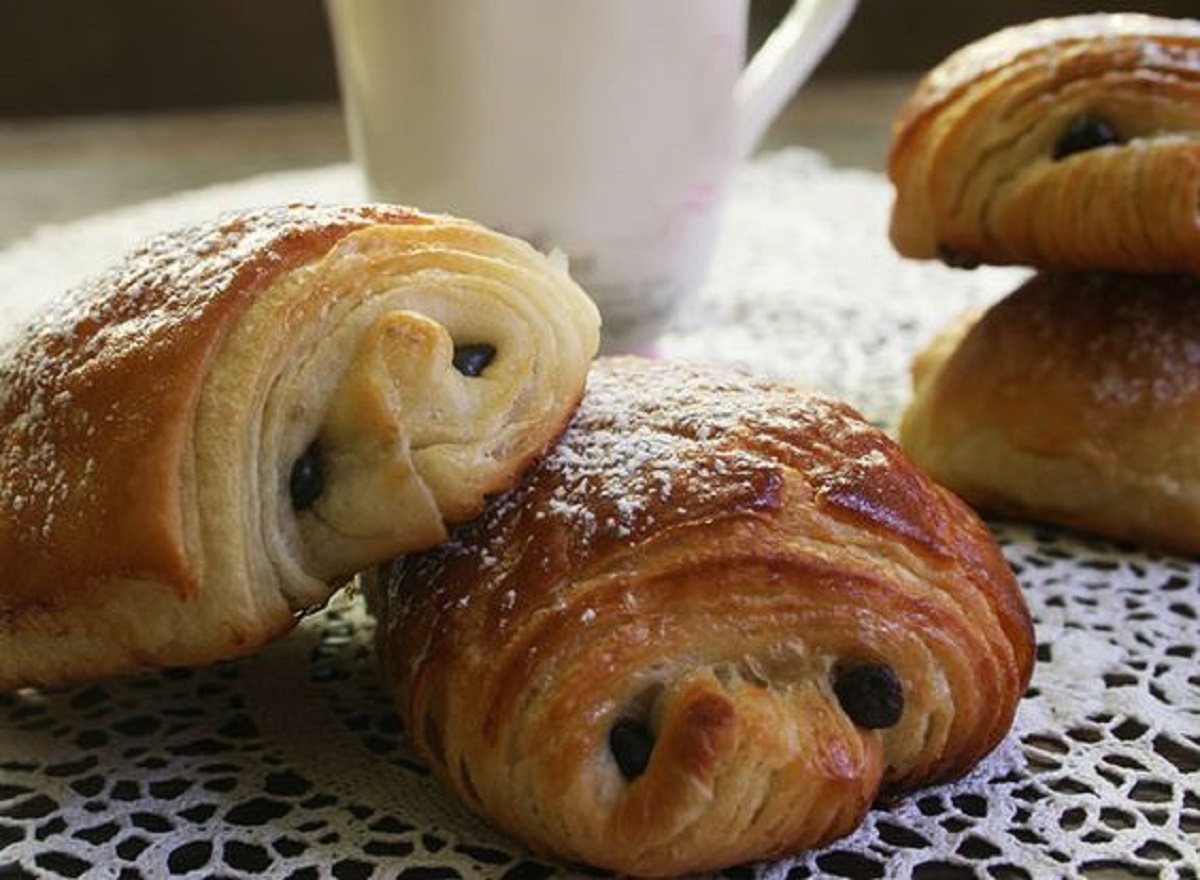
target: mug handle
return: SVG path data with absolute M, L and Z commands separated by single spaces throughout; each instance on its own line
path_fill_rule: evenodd
M 735 121 L 735 156 L 741 160 L 751 153 L 771 123 L 833 45 L 846 26 L 856 6 L 856 0 L 797 0 L 752 58 L 740 76 L 734 91 Z

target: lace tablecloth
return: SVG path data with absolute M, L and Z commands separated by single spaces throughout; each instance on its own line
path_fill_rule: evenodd
M 241 876 L 365 878 L 560 877 L 572 872 L 535 858 L 455 805 L 413 758 L 373 665 L 369 620 L 353 599 L 343 599 L 264 652 L 241 661 L 53 692 L 0 696 L 0 877 L 194 877 Z M 858 833 L 819 853 L 729 872 L 733 877 L 1072 878 L 1111 876 L 1198 878 L 1200 861 L 1200 566 L 1038 527 L 998 522 L 994 525 L 1036 617 L 1039 665 L 1011 737 L 968 778 L 874 810 Z M 909 357 L 946 319 L 966 306 L 989 302 L 1016 286 L 1023 271 L 988 269 L 966 272 L 901 260 L 890 250 L 885 231 L 890 190 L 878 175 L 831 169 L 811 153 L 791 151 L 757 160 L 737 180 L 711 282 L 662 340 L 664 355 L 740 364 L 760 373 L 799 380 L 841 396 L 884 424 L 893 424 L 906 398 Z M 0 253 L 0 327 L 11 327 L 57 290 L 102 267 L 119 251 L 149 233 L 235 206 L 297 200 L 344 201 L 359 197 L 353 170 L 341 166 L 265 177 L 148 203 L 40 233 Z

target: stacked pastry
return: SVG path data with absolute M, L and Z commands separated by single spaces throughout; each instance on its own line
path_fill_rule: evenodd
M 890 238 L 903 255 L 969 268 L 983 263 L 1027 265 L 1037 271 L 1027 282 L 990 309 L 958 319 L 914 361 L 914 396 L 900 427 L 901 444 L 937 478 L 977 506 L 1185 553 L 1200 552 L 1200 28 L 1200 22 L 1129 14 L 1099 14 L 1046 20 L 1001 31 L 958 51 L 927 75 L 898 116 L 888 169 L 896 188 Z
M 921 473 L 886 435 L 842 403 L 795 388 L 701 367 L 618 358 L 596 363 L 580 408 L 558 444 L 517 489 L 457 533 L 454 543 L 393 562 L 373 588 L 380 651 L 407 729 L 428 765 L 463 801 L 539 851 L 641 877 L 701 872 L 814 847 L 852 831 L 881 793 L 895 795 L 964 774 L 1006 735 L 1031 672 L 1034 645 L 1029 617 L 1014 577 L 990 534 L 970 508 Z
M 363 567 L 444 541 L 448 524 L 474 516 L 556 438 L 577 405 L 598 340 L 598 312 L 565 271 L 524 244 L 469 222 L 399 208 L 290 206 L 243 212 L 156 237 L 63 299 L 0 350 L 0 688 L 65 683 L 165 666 L 208 662 L 248 652 L 286 631 Z
M 392 207 L 291 207 L 241 213 L 155 239 L 68 297 L 0 351 L 0 688 L 61 683 L 240 655 L 283 633 L 358 570 L 394 558 L 372 589 L 383 661 L 409 734 L 432 768 L 463 801 L 539 851 L 639 875 L 697 872 L 813 847 L 853 830 L 876 798 L 963 775 L 1006 735 L 1031 674 L 1034 644 L 1028 611 L 998 545 L 973 511 L 914 467 L 893 441 L 845 405 L 798 389 L 710 370 L 628 359 L 595 364 L 597 312 L 566 272 L 525 245 L 467 222 Z

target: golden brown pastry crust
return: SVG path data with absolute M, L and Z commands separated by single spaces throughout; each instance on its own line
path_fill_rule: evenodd
M 880 791 L 896 792 L 960 775 L 1004 737 L 1031 672 L 1033 637 L 1019 588 L 992 538 L 972 511 L 913 467 L 895 444 L 842 403 L 744 376 L 669 363 L 603 358 L 593 370 L 582 406 L 561 441 L 522 484 L 443 548 L 397 561 L 372 588 L 381 656 L 414 744 L 442 780 L 468 803 L 537 850 L 639 876 L 703 871 L 819 845 L 853 830 Z M 833 680 L 849 670 L 877 664 L 891 668 L 903 683 L 903 713 L 881 730 L 857 725 L 835 695 Z M 608 740 L 623 723 L 654 738 L 649 760 L 640 775 L 626 772 Z
M 598 335 L 595 308 L 567 277 L 528 247 L 464 221 L 393 207 L 290 207 L 244 212 L 156 238 L 52 308 L 0 352 L 0 687 L 59 683 L 174 663 L 199 662 L 239 654 L 291 627 L 298 612 L 321 603 L 357 569 L 445 538 L 444 520 L 461 520 L 481 509 L 485 495 L 503 489 L 557 435 L 577 402 Z M 323 444 L 324 491 L 308 510 L 288 503 L 289 469 L 314 440 Z M 501 348 L 485 376 L 469 380 L 451 369 L 453 345 L 493 341 Z
M 1200 281 L 1189 277 L 1060 272 L 1038 274 L 984 313 L 968 316 L 946 329 L 914 362 L 914 396 L 901 421 L 900 440 L 907 451 L 939 480 L 979 507 L 1187 553 L 1200 553 L 1200 454 L 1194 445 L 1200 433 Z
M 890 232 L 893 245 L 905 256 L 925 259 L 940 257 L 953 264 L 1022 264 L 1034 267 L 1200 273 L 1200 22 L 1130 14 L 1095 14 L 1044 20 L 1002 30 L 953 54 L 924 78 L 896 118 L 887 169 L 896 189 Z M 1062 139 L 1073 123 L 1084 126 L 1082 141 Z M 1085 149 L 1115 136 L 1117 143 Z M 1074 152 L 1056 158 L 1072 142 Z

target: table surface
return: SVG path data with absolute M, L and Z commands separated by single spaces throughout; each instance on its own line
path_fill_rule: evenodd
M 263 172 L 325 165 L 347 160 L 349 151 L 339 107 L 335 103 L 136 116 L 69 117 L 40 120 L 0 120 L 0 238 L 0 248 L 43 224 L 72 220 L 125 204 L 135 203 L 199 186 L 239 180 Z M 772 150 L 791 145 L 811 147 L 828 155 L 835 164 L 879 170 L 883 166 L 891 117 L 914 83 L 910 79 L 815 80 L 787 107 L 765 137 L 760 150 Z

